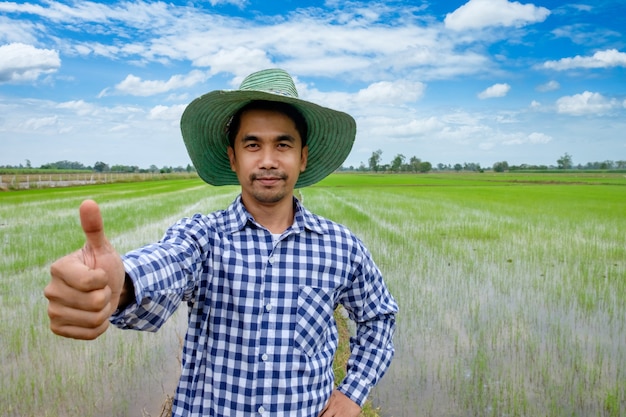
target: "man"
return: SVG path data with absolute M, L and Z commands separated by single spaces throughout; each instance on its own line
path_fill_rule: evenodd
M 95 339 L 107 329 L 109 322 L 123 329 L 156 331 L 184 300 L 189 308 L 188 328 L 183 347 L 182 371 L 173 406 L 173 416 L 357 416 L 370 391 L 386 371 L 393 355 L 392 338 L 397 307 L 365 245 L 344 227 L 308 212 L 294 196 L 294 188 L 312 185 L 338 168 L 349 153 L 357 131 L 352 116 L 298 99 L 292 78 L 283 70 L 271 69 L 249 75 L 237 91 L 213 91 L 191 102 L 181 118 L 181 132 L 191 158 L 201 178 L 211 185 L 241 184 L 241 193 L 228 209 L 184 219 L 171 227 L 159 242 L 119 256 L 104 235 L 102 219 L 96 202 L 86 201 L 80 207 L 81 224 L 87 239 L 83 249 L 60 259 L 51 266 L 51 282 L 45 289 L 52 332 L 77 339 Z M 357 326 L 345 379 L 333 390 L 332 360 L 339 340 L 332 312 L 341 303 Z

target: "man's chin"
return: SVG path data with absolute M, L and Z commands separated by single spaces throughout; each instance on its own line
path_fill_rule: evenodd
M 253 193 L 253 197 L 258 201 L 262 203 L 269 204 L 277 203 L 281 201 L 287 197 L 287 193 L 283 190 L 267 189 L 257 190 Z

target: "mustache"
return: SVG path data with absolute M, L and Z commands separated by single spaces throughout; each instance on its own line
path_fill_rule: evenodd
M 277 178 L 283 180 L 285 180 L 289 177 L 284 172 L 273 170 L 268 171 L 252 173 L 250 176 L 251 181 L 252 180 L 267 179 L 273 179 Z

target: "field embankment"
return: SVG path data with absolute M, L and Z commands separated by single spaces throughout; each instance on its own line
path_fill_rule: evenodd
M 127 183 L 132 182 L 159 181 L 164 180 L 197 178 L 197 173 L 161 173 L 157 172 L 143 173 L 125 173 L 82 171 L 70 170 L 49 170 L 26 169 L 22 170 L 0 170 L 0 191 L 7 191 L 66 187 L 116 183 L 123 182 Z

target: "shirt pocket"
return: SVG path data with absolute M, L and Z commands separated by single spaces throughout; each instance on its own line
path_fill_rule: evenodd
M 333 306 L 331 294 L 324 289 L 306 286 L 302 286 L 299 290 L 296 329 L 294 343 L 296 348 L 302 351 L 309 356 L 313 356 L 321 350 L 321 346 L 326 340 L 329 327 L 333 322 Z

